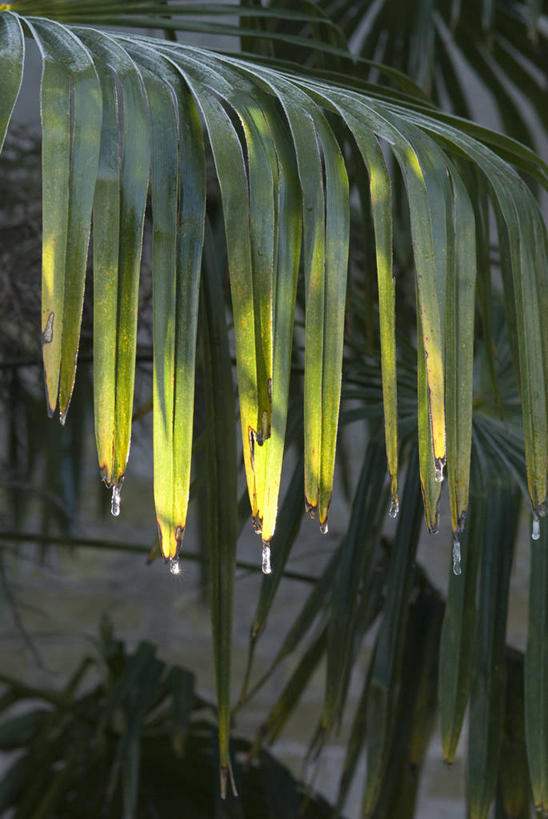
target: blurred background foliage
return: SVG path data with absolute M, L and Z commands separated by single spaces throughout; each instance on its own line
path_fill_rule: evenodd
M 339 489 L 348 504 L 348 525 L 339 538 L 329 538 L 315 574 L 299 573 L 291 561 L 305 509 L 302 488 L 302 327 L 296 322 L 285 470 L 290 473 L 272 546 L 274 574 L 263 578 L 255 611 L 251 613 L 248 661 L 233 712 L 236 716 L 290 656 L 293 668 L 255 737 L 231 739 L 234 775 L 241 798 L 218 799 L 216 709 L 196 692 L 192 671 L 164 664 L 148 642 L 129 652 L 104 619 L 96 648 L 60 688 L 34 687 L 2 673 L 0 749 L 15 755 L 0 784 L 0 808 L 18 817 L 78 816 L 309 817 L 345 816 L 345 803 L 364 748 L 368 752 L 361 816 L 413 817 L 423 761 L 439 718 L 444 758 L 453 762 L 467 707 L 469 711 L 466 802 L 470 817 L 527 817 L 548 807 L 548 527 L 542 523 L 539 540 L 531 541 L 528 635 L 525 655 L 505 643 L 512 566 L 527 492 L 519 397 L 500 288 L 500 250 L 482 183 L 476 178 L 478 225 L 478 265 L 490 269 L 490 288 L 477 293 L 471 498 L 462 548 L 462 575 L 454 575 L 447 543 L 448 595 L 438 590 L 415 556 L 424 524 L 417 455 L 417 380 L 413 264 L 407 204 L 394 173 L 394 257 L 398 311 L 398 407 L 404 483 L 399 523 L 386 529 L 390 490 L 386 478 L 375 263 L 371 216 L 352 142 L 346 142 L 352 190 L 351 237 L 339 451 Z M 311 71 L 358 88 L 392 85 L 380 63 L 403 72 L 449 115 L 474 117 L 477 95 L 486 95 L 504 133 L 540 150 L 546 147 L 548 31 L 547 3 L 494 0 L 390 0 L 246 1 L 249 16 L 225 17 L 201 3 L 200 16 L 168 16 L 165 35 L 185 41 L 186 31 L 240 38 L 241 51 L 266 64 Z M 49 422 L 44 411 L 39 338 L 40 199 L 39 144 L 27 133 L 11 131 L 2 155 L 0 217 L 0 398 L 2 402 L 1 575 L 7 610 L 29 652 L 37 651 L 17 603 L 17 559 L 23 552 L 34 561 L 45 561 L 54 548 L 107 548 L 140 552 L 151 562 L 159 556 L 158 546 L 85 538 L 79 522 L 86 466 L 91 457 L 92 299 L 85 303 L 77 384 L 67 425 Z M 203 595 L 215 604 L 222 579 L 211 574 L 211 498 L 222 498 L 224 473 L 211 468 L 211 447 L 219 434 L 212 416 L 211 304 L 202 288 L 192 499 L 198 526 L 197 550 L 182 558 L 198 562 Z M 319 668 L 325 668 L 324 698 L 311 731 L 308 758 L 314 761 L 345 719 L 350 726 L 339 788 L 331 806 L 293 777 L 267 750 L 307 695 L 307 688 Z M 141 280 L 134 434 L 138 438 L 150 420 L 152 318 L 149 243 L 146 239 Z M 265 673 L 255 674 L 254 659 L 284 577 L 294 578 L 303 590 L 293 622 Z M 226 260 L 218 190 L 209 191 L 205 259 L 226 298 Z M 56 19 L 87 23 L 155 27 L 153 20 L 109 12 L 107 3 L 82 4 L 81 16 L 61 1 L 55 5 Z M 238 530 L 250 511 L 240 469 Z M 348 714 L 352 674 L 362 685 L 357 706 Z M 363 457 L 351 444 L 357 425 L 366 431 Z M 97 483 L 97 517 L 107 513 L 104 489 Z M 304 287 L 299 281 L 297 312 L 304 316 Z M 318 22 L 293 20 L 290 11 L 301 11 Z M 253 572 L 255 567 L 239 560 L 239 569 Z M 48 4 L 28 3 L 31 14 Z M 252 15 L 264 7 L 272 16 Z

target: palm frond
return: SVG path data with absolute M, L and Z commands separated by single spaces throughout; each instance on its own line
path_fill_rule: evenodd
M 388 567 L 385 609 L 366 693 L 369 763 L 364 812 L 388 798 L 382 789 L 385 773 L 408 763 L 395 753 L 398 692 L 420 519 L 419 479 L 428 527 L 435 531 L 446 460 L 456 569 L 471 482 L 484 489 L 498 463 L 527 488 L 535 520 L 546 512 L 548 337 L 543 319 L 548 291 L 547 237 L 538 205 L 522 175 L 548 188 L 548 166 L 521 143 L 434 108 L 410 83 L 395 91 L 349 79 L 333 65 L 300 69 L 275 52 L 239 57 L 146 36 L 104 32 L 81 23 L 101 22 L 188 28 L 186 4 L 52 2 L 19 2 L 0 13 L 0 64 L 6 77 L 0 108 L 0 136 L 3 141 L 21 85 L 25 34 L 38 44 L 42 61 L 43 205 L 42 343 L 48 411 L 65 420 L 74 387 L 89 238 L 93 235 L 95 420 L 99 467 L 112 492 L 116 515 L 129 451 L 134 390 L 139 280 L 146 206 L 150 192 L 152 230 L 154 491 L 161 550 L 176 572 L 187 518 L 193 440 L 196 351 L 199 338 L 206 410 L 204 421 L 212 603 L 219 712 L 220 760 L 223 792 L 229 771 L 230 655 L 237 516 L 237 447 L 234 438 L 231 360 L 224 297 L 224 272 L 207 238 L 208 178 L 220 191 L 233 324 L 243 460 L 251 515 L 263 541 L 263 568 L 270 571 L 289 409 L 289 386 L 293 359 L 304 362 L 303 499 L 327 532 L 345 364 L 345 397 L 365 402 L 343 416 L 383 419 L 393 514 L 398 510 L 398 460 L 418 428 L 418 453 L 408 462 L 402 513 Z M 341 718 L 356 654 L 383 595 L 368 597 L 386 498 L 382 484 L 385 460 L 376 437 L 372 462 L 366 461 L 347 536 L 318 580 L 272 666 L 292 652 L 318 619 L 318 630 L 266 725 L 268 737 L 276 737 L 324 653 L 327 658 L 326 698 L 316 748 Z M 463 587 L 452 586 L 441 640 L 443 659 L 440 677 L 458 676 L 441 701 L 446 755 L 454 754 L 471 675 L 492 688 L 504 645 L 492 611 L 506 601 L 506 563 L 493 593 L 487 568 L 481 569 L 485 601 L 478 614 L 489 663 L 474 665 L 462 641 L 474 617 L 475 565 L 465 552 Z M 361 163 L 361 194 L 372 214 L 375 269 L 378 310 L 369 311 L 379 329 L 380 369 L 345 347 L 345 314 L 353 308 L 347 289 L 353 191 L 350 162 Z M 534 608 L 526 664 L 526 734 L 536 801 L 545 801 L 545 735 L 531 723 L 532 704 L 545 659 L 534 628 L 544 629 L 542 608 Z M 485 812 L 497 783 L 493 756 L 478 740 L 471 751 L 482 777 L 471 777 L 471 802 L 479 815 Z M 245 5 L 238 12 L 261 25 L 236 28 L 238 34 L 258 43 L 279 21 L 310 25 L 318 19 Z M 490 207 L 496 213 L 505 317 L 490 304 L 491 270 L 482 242 L 488 236 Z M 397 288 L 393 256 L 400 214 L 412 240 L 412 274 Z M 427 31 L 412 42 L 417 79 L 423 80 L 435 41 Z M 402 729 L 422 760 L 427 735 L 411 720 Z M 483 356 L 488 373 L 474 418 L 474 367 Z M 503 367 L 492 349 L 498 321 L 509 337 Z M 413 322 L 406 336 L 395 325 L 404 290 Z M 417 698 L 430 696 L 435 682 L 433 671 L 412 682 Z M 537 551 L 531 599 L 542 598 L 544 567 Z M 484 695 L 473 695 L 473 705 L 484 728 L 493 715 Z M 320 41 L 319 52 L 352 63 L 343 45 Z M 257 621 L 262 632 L 274 594 L 264 592 Z M 496 5 L 484 3 L 483 29 L 497 25 Z M 486 532 L 483 559 L 494 561 L 496 536 Z M 474 335 L 476 288 L 483 336 L 478 345 Z M 350 629 L 341 626 L 346 594 L 352 597 Z M 363 549 L 364 508 L 375 519 Z M 288 503 L 288 542 L 299 527 Z M 493 725 L 502 731 L 503 699 L 499 700 Z M 288 37 L 292 45 L 312 45 L 301 34 Z M 356 721 L 355 748 L 360 746 L 363 715 Z M 135 785 L 128 779 L 126 800 L 133 805 Z M 504 501 L 491 500 L 504 523 Z M 508 561 L 515 515 L 508 522 Z M 408 363 L 416 345 L 417 366 Z
M 498 0 L 483 0 L 478 5 L 464 2 L 430 2 L 398 6 L 398 11 L 388 2 L 373 3 L 369 0 L 339 2 L 326 0 L 320 4 L 325 12 L 348 38 L 350 50 L 355 54 L 385 62 L 407 74 L 426 90 L 435 102 L 461 116 L 470 116 L 474 106 L 474 91 L 469 80 L 471 71 L 478 84 L 488 90 L 506 133 L 528 144 L 535 143 L 533 130 L 522 113 L 516 89 L 527 98 L 542 122 L 546 120 L 546 107 L 543 101 L 546 91 L 545 67 L 547 6 L 540 0 L 513 0 L 509 3 Z M 277 7 L 275 0 L 270 6 Z
M 447 153 L 450 149 L 473 160 L 487 177 L 514 255 L 510 260 L 513 279 L 529 488 L 534 510 L 542 510 L 546 492 L 546 418 L 542 332 L 536 298 L 542 287 L 545 230 L 531 195 L 509 167 L 480 142 L 437 117 L 326 84 L 202 50 L 129 35 L 105 35 L 29 17 L 28 30 L 43 48 L 44 195 L 51 204 L 44 227 L 43 344 L 50 410 L 65 415 L 72 388 L 91 202 L 100 160 L 104 179 L 115 142 L 120 145 L 122 164 L 109 195 L 98 185 L 98 205 L 120 209 L 120 221 L 101 229 L 102 215 L 96 212 L 100 253 L 96 255 L 96 287 L 109 295 L 110 333 L 108 375 L 96 384 L 96 406 L 100 411 L 112 391 L 99 441 L 108 441 L 109 423 L 113 463 L 105 478 L 116 487 L 121 481 L 127 455 L 136 323 L 135 296 L 149 153 L 159 141 L 148 123 L 149 110 L 171 118 L 172 163 L 178 138 L 187 154 L 170 167 L 156 159 L 152 165 L 151 184 L 156 253 L 155 284 L 157 299 L 175 299 L 178 307 L 169 321 L 157 305 L 155 354 L 158 391 L 155 416 L 157 505 L 173 511 L 167 465 L 175 444 L 173 408 L 185 393 L 186 405 L 179 404 L 188 428 L 193 378 L 196 288 L 181 268 L 182 289 L 161 296 L 176 251 L 188 260 L 187 242 L 192 242 L 192 270 L 197 271 L 201 243 L 200 218 L 188 220 L 185 209 L 200 185 L 198 123 L 185 134 L 182 127 L 193 120 L 192 105 L 200 111 L 210 142 L 223 198 L 235 331 L 244 457 L 252 512 L 260 527 L 267 509 L 266 542 L 273 535 L 286 416 L 289 356 L 301 218 L 306 294 L 305 393 L 305 498 L 325 529 L 330 499 L 340 396 L 348 225 L 348 189 L 342 153 L 322 108 L 339 115 L 370 157 L 378 137 L 387 141 L 405 176 L 410 207 L 427 383 L 421 399 L 432 436 L 432 456 L 422 459 L 423 482 L 442 471 L 446 456 L 445 383 L 443 365 L 446 318 L 445 282 L 453 264 L 464 272 L 467 260 L 460 221 L 473 225 L 464 186 Z M 469 386 L 459 391 L 462 446 L 452 444 L 462 462 L 452 461 L 450 478 L 455 532 L 466 508 L 471 396 Z M 387 437 L 394 473 L 394 338 L 383 332 L 383 344 L 389 344 L 385 366 Z M 458 372 L 470 386 L 470 317 L 462 324 L 448 324 L 447 352 L 467 346 L 467 360 Z M 174 555 L 179 531 L 185 530 L 185 504 L 164 527 L 163 554 Z M 104 86 L 112 70 L 127 78 L 121 85 L 125 132 L 116 125 L 112 86 Z M 180 189 L 167 203 L 158 193 L 182 162 Z M 301 189 L 303 206 L 287 220 L 288 180 Z M 109 253 L 118 286 L 102 287 Z M 451 288 L 450 308 L 469 288 L 464 280 Z M 103 95 L 107 101 L 101 161 L 98 154 Z M 175 494 L 184 496 L 190 470 L 185 466 Z M 188 465 L 190 435 L 176 443 Z M 50 163 L 59 163 L 55 190 L 49 185 Z M 72 119 L 67 100 L 72 86 L 77 94 Z M 181 385 L 170 386 L 173 367 L 180 373 Z M 10 43 L 19 37 L 19 22 L 12 22 Z M 282 256 L 289 230 L 291 255 Z M 118 242 L 122 253 L 116 269 L 114 248 Z M 23 20 L 9 11 L 2 17 L 12 21 Z M 140 139 L 128 139 L 129 127 L 137 131 Z M 274 357 L 273 337 L 279 339 L 278 356 Z M 95 102 L 78 105 L 88 93 Z M 181 337 L 173 320 L 187 328 Z M 96 75 L 105 76 L 103 94 Z M 160 244 L 167 229 L 170 246 Z M 377 217 L 378 232 L 388 222 Z M 130 118 L 139 109 L 139 124 Z M 455 191 L 457 212 L 451 216 Z M 169 100 L 178 99 L 178 113 Z M 79 132 L 87 134 L 80 148 Z M 241 134 L 230 117 L 241 123 Z

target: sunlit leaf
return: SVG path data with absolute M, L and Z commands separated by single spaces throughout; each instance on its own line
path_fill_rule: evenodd
M 42 343 L 48 410 L 51 416 L 58 408 L 61 420 L 65 419 L 73 389 L 79 341 L 92 206 L 99 158 L 102 97 L 97 73 L 90 54 L 78 38 L 67 28 L 46 20 L 35 19 L 27 21 L 42 56 L 41 100 L 43 192 L 42 319 Z

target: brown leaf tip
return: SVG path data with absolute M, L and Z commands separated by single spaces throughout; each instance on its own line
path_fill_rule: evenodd
M 317 504 L 312 504 L 306 497 L 305 499 L 305 508 L 306 512 L 309 516 L 311 519 L 315 519 L 317 511 Z

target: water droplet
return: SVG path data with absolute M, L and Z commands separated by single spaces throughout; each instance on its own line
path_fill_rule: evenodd
M 262 555 L 262 570 L 263 574 L 270 574 L 272 570 L 271 567 L 271 553 L 270 544 L 263 542 Z
M 174 558 L 170 558 L 169 563 L 169 570 L 172 575 L 180 575 L 182 570 L 181 565 L 181 561 L 176 557 Z
M 395 519 L 398 517 L 399 511 L 399 502 L 397 498 L 392 498 L 390 505 L 388 514 L 390 518 Z
M 462 573 L 461 562 L 461 546 L 459 541 L 455 538 L 453 545 L 453 571 L 454 575 L 458 576 Z
M 119 516 L 120 512 L 120 501 L 121 489 L 119 484 L 112 486 L 111 511 L 112 516 Z
M 328 525 L 328 521 L 326 517 L 326 520 L 320 524 L 320 530 L 322 534 L 328 534 L 329 529 Z
M 443 469 L 443 465 L 439 465 L 441 466 L 436 466 L 435 471 L 434 479 L 436 483 L 440 483 L 443 482 L 444 478 Z
M 532 526 L 532 532 L 531 536 L 532 540 L 537 541 L 540 539 L 540 523 L 538 519 L 533 519 Z

